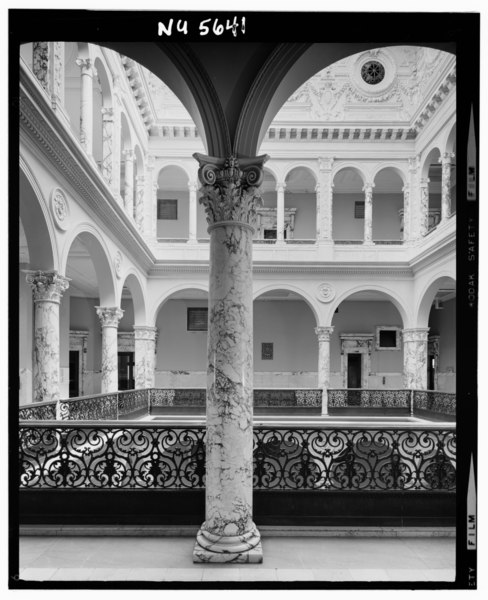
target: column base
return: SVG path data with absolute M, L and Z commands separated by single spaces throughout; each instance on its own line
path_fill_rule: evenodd
M 259 531 L 254 527 L 249 533 L 239 536 L 219 536 L 207 531 L 202 527 L 198 532 L 193 554 L 193 563 L 263 563 L 263 554 Z
M 213 552 L 202 547 L 197 541 L 194 548 L 193 555 L 193 563 L 249 563 L 259 564 L 263 562 L 263 554 L 262 545 L 260 541 L 254 548 L 246 551 L 236 552 Z

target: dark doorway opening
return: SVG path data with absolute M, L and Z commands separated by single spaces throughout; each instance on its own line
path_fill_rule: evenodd
M 135 388 L 134 375 L 134 352 L 118 352 L 118 390 L 130 390 Z
M 79 350 L 69 350 L 69 397 L 79 397 L 79 358 L 80 354 Z

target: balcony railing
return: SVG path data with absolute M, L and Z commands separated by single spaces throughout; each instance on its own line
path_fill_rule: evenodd
M 58 407 L 55 402 L 36 403 L 19 407 L 19 420 L 38 421 L 56 420 L 57 407 L 59 420 L 93 420 L 97 421 L 127 419 L 149 415 L 153 412 L 170 407 L 188 408 L 206 407 L 206 390 L 202 388 L 146 388 L 60 400 Z M 331 389 L 327 391 L 329 409 L 383 409 L 404 409 L 412 415 L 430 413 L 451 418 L 456 416 L 456 394 L 445 392 L 426 390 L 390 389 Z M 254 389 L 254 408 L 320 409 L 322 405 L 322 389 Z
M 380 491 L 435 491 L 455 492 L 456 483 L 456 436 L 454 428 L 426 429 L 420 427 L 413 430 L 366 428 L 342 429 L 330 428 L 286 428 L 255 427 L 253 432 L 254 490 L 267 490 Z M 122 427 L 120 423 L 104 424 L 33 423 L 21 422 L 19 432 L 19 465 L 21 489 L 196 489 L 205 487 L 205 427 L 171 427 L 133 422 Z

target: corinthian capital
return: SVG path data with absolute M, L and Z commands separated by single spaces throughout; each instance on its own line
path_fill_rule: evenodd
M 332 335 L 334 327 L 331 327 L 319 326 L 315 328 L 315 333 L 317 334 L 319 342 L 329 342 L 330 340 L 330 336 Z
M 262 199 L 259 191 L 259 187 L 263 179 L 263 164 L 268 158 L 267 154 L 262 156 L 251 159 L 238 159 L 233 156 L 224 159 L 206 156 L 196 153 L 193 156 L 200 165 L 198 176 L 202 186 L 200 190 L 201 196 L 199 201 L 205 207 L 208 225 L 212 225 L 221 222 L 236 222 L 243 223 L 253 226 L 257 207 L 262 206 Z
M 96 74 L 96 71 L 90 58 L 78 58 L 75 62 L 81 69 L 83 75 L 86 74 L 92 76 Z
M 98 316 L 100 320 L 102 327 L 118 327 L 118 324 L 123 315 L 124 311 L 117 307 L 106 307 L 96 306 L 95 308 Z
M 26 280 L 31 285 L 33 292 L 34 302 L 43 301 L 60 302 L 61 295 L 68 289 L 70 279 L 60 275 L 55 271 L 50 272 L 36 271 L 27 271 Z

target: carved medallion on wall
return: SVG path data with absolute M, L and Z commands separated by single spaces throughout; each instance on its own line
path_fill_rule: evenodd
M 377 102 L 392 100 L 392 96 L 396 91 L 396 64 L 391 54 L 386 49 L 376 49 L 361 53 L 350 66 L 350 79 L 356 94 L 356 100 L 363 100 L 368 101 L 368 97 L 370 98 L 374 97 Z M 361 95 L 365 96 L 363 99 Z
M 119 279 L 121 278 L 122 266 L 122 262 L 123 258 L 121 252 L 118 250 L 115 255 L 113 259 L 114 268 L 117 278 Z
M 55 224 L 60 230 L 65 231 L 69 228 L 69 207 L 68 202 L 64 193 L 60 188 L 55 188 L 51 195 L 51 210 Z
M 335 295 L 335 290 L 333 286 L 329 283 L 323 283 L 318 286 L 317 290 L 316 295 L 320 302 L 326 302 L 324 303 L 330 302 L 334 299 Z

